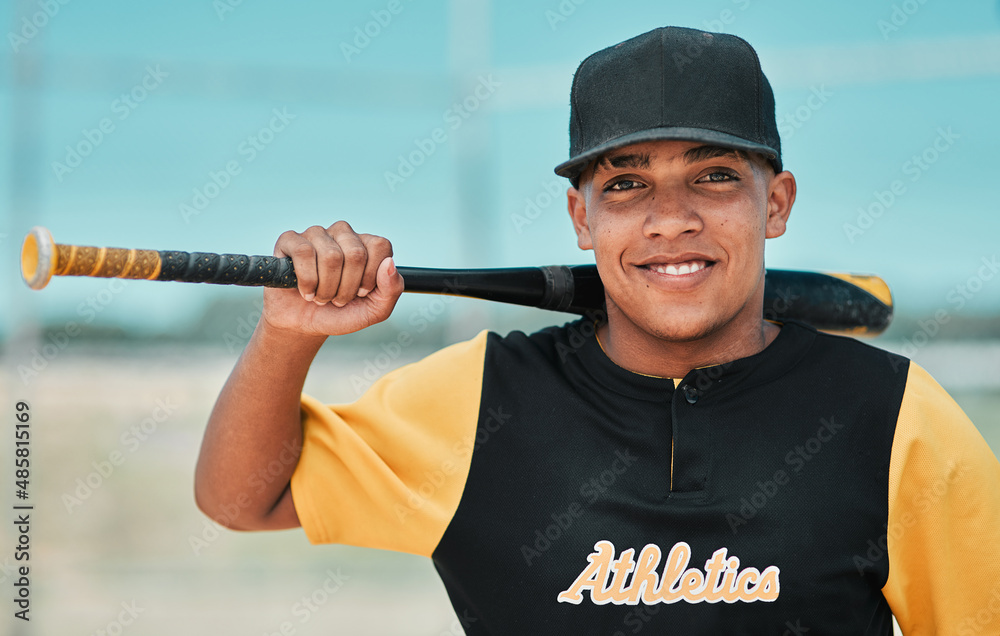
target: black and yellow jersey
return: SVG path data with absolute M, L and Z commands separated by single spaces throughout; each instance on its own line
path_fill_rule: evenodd
M 430 556 L 468 634 L 890 634 L 893 613 L 906 634 L 1000 634 L 1000 465 L 977 430 L 950 397 L 921 367 L 899 356 L 789 320 L 769 347 L 755 355 L 672 379 L 637 374 L 617 366 L 603 351 L 592 323 L 584 319 L 528 335 L 484 333 L 387 374 L 353 404 L 331 405 L 303 396 L 304 447 L 291 484 L 296 511 L 311 542 L 368 546 Z

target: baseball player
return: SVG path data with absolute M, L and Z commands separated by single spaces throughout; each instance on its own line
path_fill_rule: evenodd
M 353 404 L 329 405 L 300 392 L 312 358 L 328 337 L 353 332 L 388 318 L 404 286 L 387 239 L 356 232 L 345 222 L 280 235 L 274 252 L 294 260 L 298 290 L 266 289 L 263 316 L 211 415 L 197 469 L 196 500 L 210 517 L 236 504 L 240 513 L 223 518 L 232 529 L 303 528 L 312 543 L 340 543 L 408 552 L 431 557 L 468 634 L 890 634 L 893 614 L 906 634 L 1000 634 L 1000 464 L 971 422 L 926 371 L 903 357 L 793 321 L 768 322 L 763 304 L 765 239 L 783 235 L 796 195 L 795 178 L 783 168 L 771 89 L 749 44 L 732 36 L 667 26 L 588 56 L 575 73 L 571 95 L 570 158 L 555 169 L 570 180 L 568 207 L 580 249 L 592 250 L 606 291 L 606 311 L 528 335 L 485 332 L 385 375 Z M 250 489 L 248 480 L 265 465 L 274 481 Z

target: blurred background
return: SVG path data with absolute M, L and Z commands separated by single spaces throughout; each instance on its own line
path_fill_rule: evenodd
M 389 237 L 401 266 L 482 267 L 594 262 L 590 253 L 579 252 L 565 208 L 566 183 L 551 170 L 568 155 L 568 94 L 573 71 L 587 54 L 668 23 L 741 35 L 755 46 L 774 89 L 786 168 L 797 175 L 799 192 L 787 234 L 768 243 L 768 267 L 878 273 L 894 290 L 897 315 L 892 328 L 872 344 L 909 355 L 931 371 L 972 417 L 995 452 L 1000 446 L 1000 220 L 992 168 L 1000 148 L 1000 5 L 994 0 L 805 3 L 783 0 L 636 1 L 584 0 L 355 0 L 351 2 L 232 0 L 116 1 L 6 0 L 0 17 L 6 36 L 0 67 L 0 340 L 5 410 L 25 399 L 32 412 L 32 623 L 0 618 L 0 634 L 92 634 L 136 613 L 126 634 L 276 634 L 288 623 L 296 634 L 460 634 L 444 590 L 426 559 L 336 546 L 310 547 L 301 531 L 243 535 L 220 529 L 195 509 L 192 471 L 209 409 L 260 316 L 260 290 L 81 279 L 55 280 L 42 292 L 29 292 L 18 276 L 19 243 L 34 224 L 48 226 L 58 243 L 269 255 L 280 232 L 347 219 L 356 230 Z M 354 400 L 379 374 L 485 329 L 529 331 L 571 319 L 566 315 L 446 298 L 406 295 L 386 324 L 328 342 L 314 366 L 305 390 L 329 402 Z M 12 425 L 3 435 L 1 503 L 14 505 Z M 14 530 L 0 523 L 0 581 L 12 592 Z M 391 352 L 379 348 L 405 331 L 414 344 Z

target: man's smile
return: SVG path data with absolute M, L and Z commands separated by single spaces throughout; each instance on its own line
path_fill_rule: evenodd
M 706 261 L 696 260 L 673 264 L 653 264 L 644 266 L 645 268 L 655 270 L 657 273 L 675 276 L 692 274 L 702 270 L 709 264 Z
M 715 261 L 695 259 L 681 261 L 667 262 L 657 262 L 636 266 L 648 285 L 667 291 L 687 291 L 701 286 L 711 275 L 714 269 Z
M 642 260 L 635 264 L 644 274 L 648 278 L 652 278 L 657 284 L 661 285 L 665 283 L 669 284 L 671 289 L 689 288 L 696 285 L 708 276 L 716 261 L 701 253 L 688 252 L 674 255 L 656 255 Z

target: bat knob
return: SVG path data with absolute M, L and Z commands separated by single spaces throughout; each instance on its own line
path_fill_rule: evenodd
M 22 245 L 21 258 L 21 274 L 26 284 L 32 289 L 39 290 L 45 287 L 51 279 L 55 266 L 56 253 L 54 240 L 50 232 L 45 227 L 35 226 L 26 236 Z

